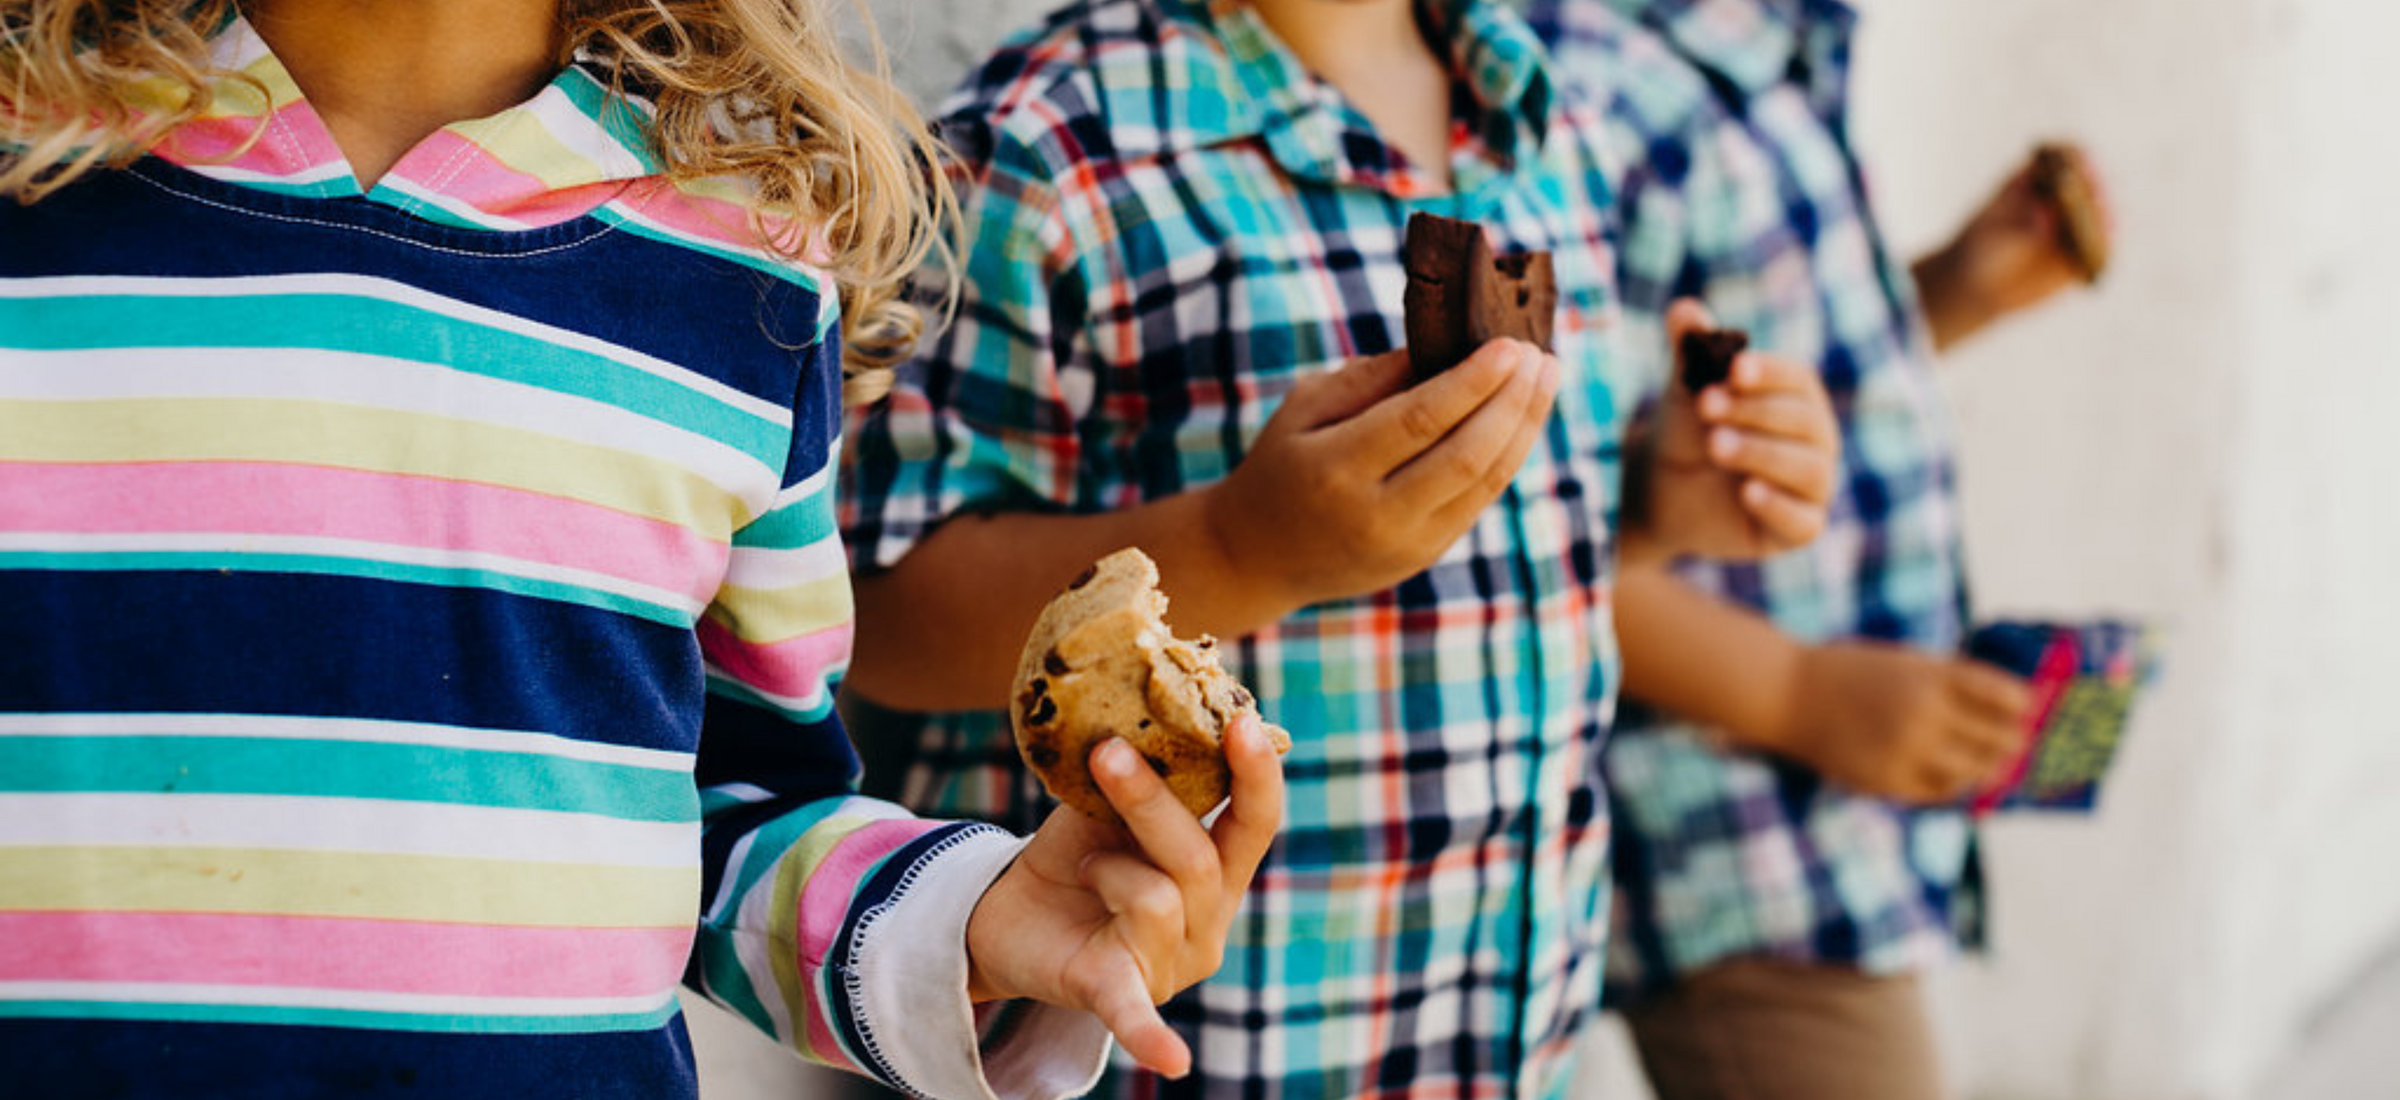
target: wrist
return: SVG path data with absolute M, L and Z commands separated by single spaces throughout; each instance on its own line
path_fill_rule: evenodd
M 1996 312 L 1987 296 L 1972 279 L 1971 246 L 1965 233 L 1939 250 L 1921 258 L 1911 267 L 1920 302 L 1937 348 L 1947 348 L 1959 343 L 1989 322 Z
M 1271 546 L 1274 541 L 1253 530 L 1253 510 L 1242 497 L 1236 478 L 1229 478 L 1175 497 L 1191 510 L 1191 552 L 1198 559 L 1190 565 L 1209 579 L 1202 587 L 1215 594 L 1216 621 L 1206 629 L 1225 637 L 1238 637 L 1273 622 L 1314 601 L 1282 566 L 1286 559 L 1279 554 L 1256 554 L 1256 548 Z
M 1817 649 L 1778 632 L 1769 668 L 1760 670 L 1763 681 L 1771 685 L 1767 711 L 1746 732 L 1752 748 L 1806 762 L 1812 719 L 1817 709 L 1810 696 Z

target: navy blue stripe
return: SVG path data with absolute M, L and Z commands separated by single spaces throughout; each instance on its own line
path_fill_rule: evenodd
M 45 1100 L 301 1100 L 331 1097 L 475 1100 L 695 1100 L 698 1094 L 689 1039 L 680 1014 L 665 1027 L 645 1032 L 568 1035 L 463 1035 L 264 1025 L 0 1019 L 0 1059 L 10 1081 Z
M 0 571 L 0 711 L 240 713 L 363 718 L 549 732 L 595 742 L 689 752 L 697 745 L 704 681 L 699 650 L 691 632 L 591 608 L 497 592 L 368 579 L 309 575 L 197 572 Z
M 276 195 L 221 183 L 148 159 L 132 171 L 96 173 L 30 207 L 0 202 L 0 278 L 82 275 L 217 277 L 336 273 L 392 279 L 429 292 L 589 336 L 684 366 L 769 403 L 789 407 L 805 351 L 814 344 L 821 300 L 811 289 L 588 218 L 527 232 L 499 233 L 435 225 L 361 198 L 321 199 Z

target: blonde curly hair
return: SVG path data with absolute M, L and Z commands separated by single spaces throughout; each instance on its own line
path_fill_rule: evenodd
M 847 399 L 858 404 L 888 390 L 890 368 L 922 335 L 926 316 L 904 293 L 905 280 L 932 256 L 953 267 L 947 234 L 957 210 L 936 143 L 918 113 L 889 78 L 888 63 L 863 0 L 852 0 L 871 58 L 862 64 L 845 56 L 828 0 L 559 0 L 564 63 L 579 58 L 611 74 L 617 93 L 651 101 L 648 138 L 671 182 L 737 178 L 756 191 L 753 228 L 768 251 L 827 270 L 841 290 Z M 30 204 L 96 167 L 124 167 L 177 126 L 209 111 L 223 73 L 212 65 L 208 39 L 235 16 L 235 0 L 0 0 L 0 194 Z

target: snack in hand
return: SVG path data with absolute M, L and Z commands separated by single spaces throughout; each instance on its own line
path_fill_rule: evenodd
M 2067 145 L 2047 142 L 2036 149 L 2033 172 L 2033 187 L 2059 214 L 2061 247 L 2086 284 L 2096 282 L 2104 272 L 2110 259 L 2108 238 L 2091 182 L 2079 167 L 2079 161 Z
M 1243 714 L 1257 714 L 1253 695 L 1220 667 L 1214 639 L 1177 640 L 1162 622 L 1168 599 L 1159 591 L 1156 564 L 1137 548 L 1127 548 L 1108 555 L 1078 577 L 1042 611 L 1025 645 L 1015 680 L 1011 718 L 1020 754 L 1054 798 L 1097 819 L 1113 823 L 1120 820 L 1087 769 L 1092 749 L 1111 736 L 1121 737 L 1140 753 L 1181 803 L 1199 816 L 1227 798 L 1231 778 L 1222 740 L 1226 727 Z M 1261 724 L 1280 754 L 1289 750 L 1289 736 L 1277 727 Z
M 2158 633 L 2144 624 L 2116 619 L 2071 624 L 2007 621 L 1986 624 L 1971 633 L 1965 647 L 1967 654 L 2025 679 L 2034 690 L 2035 702 L 2022 748 L 1998 781 L 1975 797 L 1970 806 L 1977 813 L 2014 809 L 2090 812 L 2111 769 L 2135 705 L 2155 677 L 2158 663 Z
M 1686 333 L 1680 342 L 1681 380 L 1688 391 L 1696 395 L 1710 386 L 1722 383 L 1730 377 L 1734 361 L 1749 346 L 1749 336 L 1743 329 L 1696 329 Z
M 1551 352 L 1558 297 L 1551 253 L 1538 251 L 1496 257 L 1480 225 L 1432 214 L 1415 213 L 1408 222 L 1403 254 L 1408 283 L 1404 297 L 1404 322 L 1414 377 L 1420 382 L 1452 368 L 1492 338 L 1515 338 Z

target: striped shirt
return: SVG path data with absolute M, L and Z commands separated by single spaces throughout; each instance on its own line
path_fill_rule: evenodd
M 686 980 L 806 1055 L 942 1096 L 986 1096 L 961 950 L 965 914 L 1017 845 L 989 826 L 926 821 L 852 793 L 855 759 L 829 699 L 849 653 L 851 603 L 830 493 L 840 389 L 834 298 L 822 275 L 756 251 L 738 189 L 665 184 L 642 140 L 643 114 L 575 66 L 522 106 L 436 132 L 364 192 L 280 63 L 238 20 L 219 36 L 220 100 L 129 170 L 95 173 L 29 208 L 0 203 L 0 1013 L 0 1054 L 13 1096 L 254 1097 L 400 1092 L 449 1098 L 692 1097 L 696 1084 L 674 989 Z M 1089 1016 L 1059 1013 L 1025 1034 L 1066 1034 L 1053 1063 L 999 1047 L 1038 1097 L 1067 1094 L 1096 1074 L 1106 1042 Z
M 1225 478 L 1296 381 L 1403 341 L 1401 232 L 1414 210 L 1480 221 L 1501 250 L 1553 249 L 1561 289 L 1556 349 L 1568 373 L 1546 433 L 1512 484 L 1428 570 L 1386 591 L 1314 605 L 1226 648 L 1269 718 L 1290 730 L 1288 821 L 1232 930 L 1224 970 L 1167 1009 L 1197 1051 L 1196 1078 L 1167 1084 L 1129 1074 L 1110 1093 L 1264 1097 L 1498 1098 L 1555 1095 L 1567 1086 L 1567 1054 L 1597 1006 L 1605 929 L 1607 829 L 1594 760 L 1614 703 L 1610 525 L 1619 469 L 1610 348 L 1616 311 L 1596 120 L 1554 96 L 1539 47 L 1513 13 L 1480 0 L 1426 2 L 1421 12 L 1456 72 L 1452 192 L 1442 192 L 1236 0 L 1085 0 L 1000 48 L 946 110 L 945 132 L 966 159 L 968 247 L 961 318 L 855 435 L 847 527 L 861 569 L 894 564 L 947 515 L 989 507 L 1083 513 L 1130 507 Z M 918 808 L 1029 822 L 1042 806 L 995 713 L 914 720 L 914 759 L 895 783 Z
M 1853 19 L 1845 5 L 1823 0 L 1535 0 L 1531 19 L 1551 43 L 1563 80 L 1606 102 L 1610 146 L 1624 164 L 1621 270 L 1631 348 L 1643 348 L 1675 295 L 1701 294 L 1724 323 L 1751 329 L 1756 345 L 1818 365 L 1845 432 L 1843 481 L 1824 533 L 1812 546 L 1756 566 L 1692 565 L 1688 580 L 1761 612 L 1802 642 L 1870 638 L 1947 654 L 1958 647 L 1964 608 L 1949 428 L 1909 276 L 1880 237 L 1847 130 L 1846 84 Z M 1953 923 L 1972 908 L 1971 831 L 1960 812 L 1906 808 L 1844 789 L 1780 758 L 1724 750 L 1714 733 L 1629 704 L 1604 757 L 1618 841 L 1612 868 L 1619 891 L 1609 990 L 1620 1001 L 1728 958 L 1765 956 L 1889 973 L 1935 964 L 1954 948 Z M 1632 367 L 1647 392 L 1664 384 L 1666 364 L 1651 358 Z

